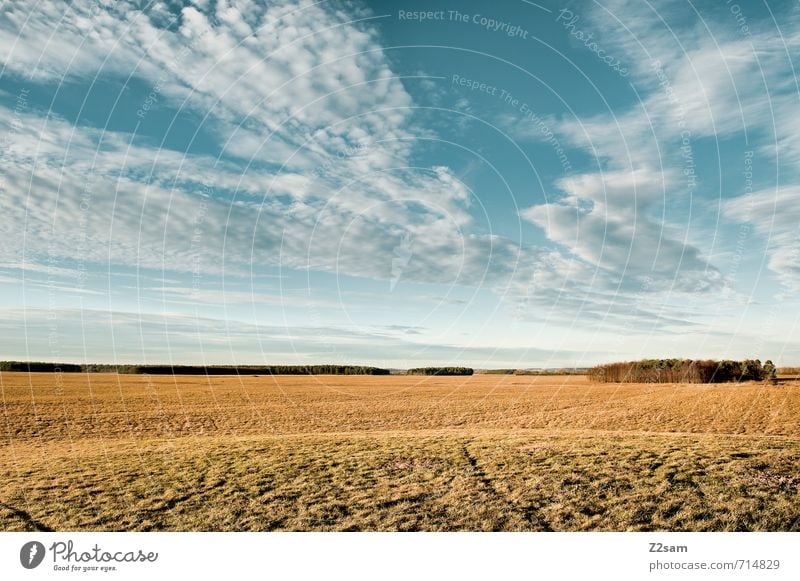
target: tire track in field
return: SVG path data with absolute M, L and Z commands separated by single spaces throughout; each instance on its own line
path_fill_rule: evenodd
M 14 507 L 0 501 L 0 508 L 4 509 L 10 512 L 13 516 L 18 518 L 24 522 L 29 527 L 33 530 L 40 532 L 54 532 L 54 529 L 53 529 L 41 522 L 33 518 L 31 514 L 26 511 Z
M 512 500 L 495 486 L 493 479 L 489 477 L 485 471 L 480 465 L 476 457 L 469 450 L 469 446 L 475 442 L 475 439 L 467 440 L 462 443 L 462 450 L 473 476 L 481 485 L 514 511 L 521 516 L 524 521 L 530 524 L 532 530 L 548 532 L 554 531 L 546 518 L 535 508 L 530 506 L 524 507 Z
M 228 482 L 226 478 L 219 478 L 213 483 L 190 491 L 181 495 L 163 500 L 157 506 L 140 508 L 136 511 L 150 516 L 162 516 L 169 513 L 179 505 L 194 499 L 203 497 L 208 494 L 225 486 Z

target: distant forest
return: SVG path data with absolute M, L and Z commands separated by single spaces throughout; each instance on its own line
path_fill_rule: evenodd
M 775 380 L 777 371 L 772 361 L 766 361 L 763 365 L 759 359 L 736 361 L 728 360 L 648 359 L 639 361 L 614 363 L 601 365 L 592 368 L 587 372 L 590 379 L 597 382 L 628 383 L 712 383 Z
M 491 375 L 536 375 L 547 376 L 570 375 L 584 375 L 588 372 L 586 368 L 557 368 L 535 369 L 513 368 L 503 368 L 499 369 L 482 369 L 476 370 L 476 374 Z
M 345 365 L 306 365 L 238 366 L 143 365 L 87 364 L 77 364 L 42 362 L 0 361 L 0 371 L 29 372 L 94 373 L 142 374 L 163 375 L 391 375 L 390 369 L 367 366 Z M 427 367 L 410 369 L 404 373 L 411 375 L 434 375 L 465 376 L 474 374 L 473 368 L 461 367 Z
M 579 369 L 542 370 L 510 369 L 495 369 L 477 370 L 482 374 L 549 375 L 586 374 L 591 381 L 614 383 L 713 383 L 751 381 L 775 381 L 778 371 L 787 375 L 800 375 L 800 368 L 782 368 L 778 370 L 772 362 L 748 359 L 739 361 L 726 360 L 648 359 L 639 361 L 611 363 L 596 366 L 587 370 Z M 0 371 L 17 372 L 148 374 L 157 375 L 391 375 L 391 370 L 377 367 L 353 365 L 304 365 L 238 366 L 144 365 L 84 364 L 42 362 L 0 361 Z M 406 375 L 445 376 L 469 376 L 475 373 L 474 369 L 467 367 L 422 367 L 405 370 Z M 404 373 L 401 369 L 394 373 Z
M 423 368 L 414 368 L 406 370 L 407 375 L 425 375 L 458 376 L 466 376 L 473 375 L 474 371 L 472 368 L 462 367 L 425 367 Z
M 306 366 L 292 365 L 257 366 L 189 366 L 147 365 L 75 364 L 36 362 L 2 361 L 0 365 L 0 371 L 37 372 L 145 374 L 162 375 L 390 375 L 390 370 L 366 366 L 334 365 L 310 365 Z

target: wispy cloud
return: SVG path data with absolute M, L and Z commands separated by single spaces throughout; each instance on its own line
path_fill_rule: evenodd
M 99 130 L 35 112 L 24 115 L 9 161 L 3 225 L 9 239 L 26 239 L 26 260 L 44 262 L 81 253 L 81 261 L 184 271 L 193 269 L 242 275 L 258 264 L 391 279 L 394 248 L 411 239 L 416 249 L 402 273 L 404 280 L 492 285 L 511 275 L 527 251 L 510 241 L 478 231 L 469 212 L 471 195 L 450 169 L 440 166 L 415 168 L 409 157 L 413 147 L 412 99 L 387 64 L 366 12 L 348 16 L 325 5 L 276 4 L 266 8 L 244 2 L 235 9 L 219 5 L 213 13 L 186 6 L 168 27 L 162 17 L 123 3 L 97 10 L 95 4 L 77 2 L 60 15 L 51 43 L 41 46 L 42 28 L 56 17 L 52 6 L 10 5 L 1 26 L 12 52 L 6 61 L 11 73 L 33 80 L 123 74 L 139 77 L 156 88 L 156 100 L 176 110 L 187 108 L 197 111 L 216 134 L 224 157 L 216 158 L 151 146 L 134 134 Z M 87 34 L 89 17 L 104 34 Z M 12 246 L 5 248 L 9 260 L 20 252 Z M 64 45 L 80 47 L 66 53 Z
M 725 215 L 730 219 L 743 223 L 751 224 L 766 241 L 767 268 L 778 274 L 781 281 L 787 288 L 795 292 L 800 291 L 800 205 L 800 184 L 770 190 L 753 192 L 726 202 L 723 207 Z
M 583 149 L 595 159 L 599 168 L 556 181 L 555 201 L 524 209 L 520 215 L 545 229 L 549 238 L 591 266 L 614 274 L 622 292 L 716 293 L 729 283 L 709 259 L 716 251 L 718 221 L 704 224 L 693 219 L 693 213 L 703 214 L 702 185 L 700 154 L 710 138 L 717 142 L 740 134 L 766 156 L 761 168 L 777 152 L 783 159 L 795 159 L 797 90 L 789 51 L 797 44 L 799 23 L 796 10 L 782 16 L 785 36 L 776 38 L 774 25 L 753 20 L 747 29 L 738 29 L 725 20 L 725 10 L 710 19 L 697 14 L 688 19 L 683 3 L 638 4 L 616 1 L 584 9 L 598 41 L 618 52 L 630 66 L 636 101 L 631 105 L 588 116 L 560 119 L 555 132 L 572 145 Z M 725 217 L 756 223 L 760 234 L 776 233 L 769 266 L 786 280 L 792 268 L 790 236 L 785 227 L 774 231 L 765 207 L 769 201 L 786 204 L 786 197 L 761 194 L 723 203 Z
M 753 21 L 747 31 L 725 22 L 724 9 L 709 20 L 671 1 L 654 4 L 616 1 L 580 6 L 581 22 L 630 72 L 616 101 L 591 84 L 602 107 L 571 108 L 524 123 L 499 107 L 489 116 L 497 128 L 526 147 L 546 145 L 571 162 L 560 178 L 544 184 L 546 201 L 527 201 L 518 216 L 537 236 L 502 234 L 474 216 L 493 192 L 472 190 L 469 171 L 422 154 L 448 125 L 461 137 L 481 124 L 481 107 L 437 83 L 415 63 L 405 78 L 382 45 L 381 15 L 356 4 L 298 2 L 192 2 L 171 10 L 166 3 L 114 2 L 31 3 L 17 0 L 4 3 L 0 21 L 3 79 L 53 92 L 78 84 L 90 92 L 104 80 L 114 80 L 114 123 L 89 123 L 85 111 L 61 116 L 34 102 L 0 107 L 0 130 L 8 137 L 3 156 L 0 208 L 0 259 L 7 277 L 27 276 L 31 284 L 88 293 L 80 270 L 134 272 L 138 295 L 171 304 L 283 304 L 282 289 L 246 288 L 248 279 L 282 270 L 386 280 L 386 292 L 402 293 L 406 284 L 460 285 L 491 290 L 519 320 L 552 322 L 572 328 L 579 319 L 612 329 L 681 331 L 703 322 L 702 308 L 731 287 L 730 276 L 714 262 L 726 253 L 719 227 L 747 223 L 767 242 L 768 266 L 789 289 L 800 288 L 793 195 L 800 185 L 800 127 L 792 56 L 800 43 L 798 8 L 785 10 L 777 38 L 774 26 Z M 724 142 L 739 137 L 782 177 L 778 189 L 759 187 L 733 201 L 718 175 L 719 192 L 703 189 L 710 164 L 702 165 L 701 150 L 718 156 Z M 174 120 L 189 113 L 197 126 L 189 147 L 170 146 Z M 416 109 L 420 103 L 447 107 L 448 98 L 464 114 L 451 119 Z M 151 284 L 158 275 L 170 282 Z
M 154 314 L 68 309 L 48 310 L 3 310 L 0 319 L 0 346 L 6 358 L 91 362 L 130 363 L 253 364 L 299 364 L 322 361 L 345 363 L 349 362 L 401 367 L 446 361 L 461 362 L 478 367 L 521 366 L 530 360 L 549 361 L 555 366 L 575 363 L 579 357 L 602 358 L 602 354 L 590 354 L 552 349 L 471 346 L 440 343 L 434 344 L 408 340 L 415 337 L 414 328 L 370 332 L 342 327 L 254 325 L 243 321 L 227 321 L 169 313 Z M 27 330 L 28 344 L 10 338 L 21 323 Z

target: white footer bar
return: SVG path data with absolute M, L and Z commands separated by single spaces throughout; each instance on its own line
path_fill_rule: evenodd
M 671 579 L 737 579 L 800 580 L 800 534 L 796 533 L 0 533 L 0 579 L 137 579 L 246 579 L 382 580 L 473 579 L 612 579 L 616 580 Z

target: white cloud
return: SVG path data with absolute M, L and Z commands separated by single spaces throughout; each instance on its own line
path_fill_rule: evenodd
M 519 260 L 530 263 L 536 255 L 508 240 L 478 232 L 470 215 L 471 194 L 447 167 L 414 168 L 410 162 L 414 133 L 410 97 L 389 67 L 373 31 L 327 5 L 278 3 L 265 8 L 254 2 L 218 3 L 213 13 L 186 6 L 174 26 L 166 28 L 162 12 L 144 14 L 128 3 L 108 4 L 96 12 L 88 2 L 78 2 L 58 12 L 49 4 L 11 3 L 0 22 L 0 39 L 13 47 L 6 61 L 11 72 L 37 80 L 83 79 L 102 74 L 142 77 L 171 108 L 188 107 L 202 115 L 234 160 L 153 148 L 127 134 L 77 126 L 51 115 L 22 114 L 9 152 L 0 228 L 12 243 L 0 250 L 0 260 L 48 263 L 62 259 L 145 268 L 243 275 L 268 265 L 369 277 L 390 278 L 397 248 L 411 238 L 414 249 L 402 276 L 407 280 L 496 286 L 512 276 Z M 44 27 L 51 27 L 52 43 L 41 45 Z M 65 54 L 64 45 L 78 47 Z
M 782 283 L 794 291 L 800 291 L 800 204 L 800 185 L 792 185 L 745 195 L 725 202 L 723 210 L 727 217 L 738 222 L 752 224 L 757 232 L 767 240 L 768 267 L 778 275 Z
M 642 288 L 648 291 L 669 290 L 695 292 L 718 288 L 721 278 L 718 272 L 701 257 L 699 250 L 683 241 L 678 230 L 664 222 L 658 210 L 669 190 L 670 180 L 663 172 L 641 169 L 634 171 L 612 171 L 561 179 L 557 184 L 567 195 L 556 202 L 538 205 L 521 211 L 522 216 L 543 228 L 548 238 L 567 248 L 586 263 L 610 273 L 623 290 Z
M 796 117 L 797 89 L 788 55 L 797 44 L 799 23 L 796 10 L 784 16 L 785 37 L 776 38 L 774 26 L 762 26 L 753 18 L 746 35 L 725 19 L 726 9 L 711 18 L 686 14 L 686 5 L 675 2 L 648 4 L 614 1 L 587 8 L 582 16 L 603 47 L 625 57 L 639 101 L 629 107 L 558 122 L 554 133 L 595 157 L 598 169 L 558 181 L 556 185 L 565 195 L 522 211 L 520 215 L 543 228 L 548 237 L 588 264 L 639 284 L 621 284 L 622 291 L 640 289 L 644 279 L 648 291 L 701 292 L 720 289 L 727 282 L 700 249 L 698 241 L 711 253 L 716 232 L 703 232 L 689 217 L 706 207 L 693 203 L 703 183 L 698 180 L 696 165 L 700 140 L 711 137 L 719 148 L 721 140 L 743 134 L 768 159 L 777 153 L 787 166 L 786 175 L 798 175 L 790 160 L 800 159 Z M 752 197 L 727 205 L 726 217 L 756 223 L 758 232 L 772 234 L 770 267 L 785 277 L 794 268 L 789 234 L 765 223 Z M 736 209 L 751 207 L 756 217 Z
M 594 16 L 608 28 L 606 41 L 627 54 L 642 101 L 624 111 L 573 119 L 545 119 L 559 140 L 595 155 L 598 167 L 559 182 L 552 201 L 522 210 L 521 216 L 539 226 L 563 252 L 532 248 L 482 231 L 470 216 L 471 193 L 450 169 L 439 167 L 413 168 L 414 138 L 426 131 L 414 125 L 413 100 L 393 72 L 364 11 L 347 14 L 324 3 L 199 2 L 184 8 L 175 24 L 160 2 L 143 14 L 130 2 L 27 3 L 6 1 L 0 20 L 0 46 L 9 47 L 4 72 L 32 82 L 86 82 L 103 75 L 142 80 L 157 92 L 159 105 L 176 112 L 186 107 L 201 118 L 225 154 L 221 159 L 150 147 L 126 134 L 75 126 L 53 116 L 24 115 L 4 160 L 5 189 L 0 204 L 0 233 L 11 242 L 0 249 L 1 261 L 45 265 L 54 257 L 157 269 L 248 275 L 250 270 L 273 265 L 390 279 L 398 248 L 411 241 L 412 254 L 403 268 L 403 280 L 489 286 L 511 298 L 605 319 L 654 315 L 659 322 L 685 323 L 664 300 L 662 314 L 643 308 L 637 294 L 718 290 L 722 278 L 693 241 L 697 234 L 683 216 L 669 213 L 664 202 L 686 196 L 679 149 L 682 130 L 690 130 L 692 138 L 730 135 L 743 129 L 766 132 L 775 118 L 775 142 L 787 159 L 800 158 L 794 97 L 777 72 L 787 69 L 778 45 L 764 34 L 745 40 L 730 35 L 711 38 L 701 29 L 681 29 L 678 40 L 647 10 L 624 4 L 625 29 L 599 9 Z M 770 266 L 784 273 L 793 270 L 792 260 L 776 248 Z M 766 108 L 761 72 L 765 73 L 772 110 Z M 0 121 L 7 129 L 11 111 L 4 109 Z M 732 205 L 726 216 L 742 220 Z M 204 197 L 204 181 L 214 195 Z M 620 16 L 623 6 L 609 5 Z

